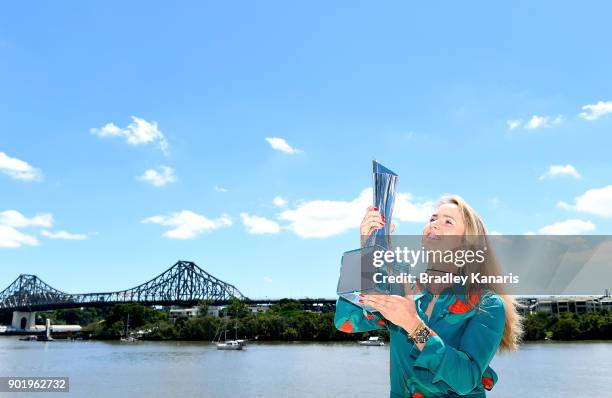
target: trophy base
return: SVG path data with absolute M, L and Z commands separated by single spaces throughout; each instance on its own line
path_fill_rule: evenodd
M 375 268 L 372 261 L 374 251 L 381 250 L 382 246 L 371 246 L 346 252 L 342 256 L 340 274 L 337 289 L 337 294 L 350 302 L 371 312 L 377 311 L 371 307 L 359 302 L 362 298 L 359 294 L 391 294 L 391 286 L 386 283 L 375 283 L 374 278 L 375 274 L 380 273 L 386 276 L 391 270 L 387 267 Z

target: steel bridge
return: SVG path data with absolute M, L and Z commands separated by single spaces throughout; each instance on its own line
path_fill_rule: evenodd
M 209 274 L 193 262 L 187 261 L 179 261 L 164 272 L 151 280 L 133 288 L 116 292 L 73 294 L 63 292 L 54 288 L 47 284 L 35 275 L 22 274 L 16 280 L 0 293 L 0 311 L 4 312 L 15 311 L 43 311 L 57 309 L 87 307 L 105 307 L 123 303 L 139 303 L 145 305 L 194 305 L 204 300 L 209 300 L 215 304 L 223 304 L 234 298 L 245 301 L 250 301 L 236 287 Z

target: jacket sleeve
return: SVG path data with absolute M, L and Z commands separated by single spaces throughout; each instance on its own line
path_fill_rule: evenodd
M 366 311 L 360 307 L 341 297 L 339 297 L 336 303 L 336 309 L 334 321 L 335 327 L 339 330 L 348 333 L 353 333 L 370 331 L 384 328 L 386 324 L 383 317 L 377 312 L 373 314 Z
M 439 335 L 432 335 L 416 358 L 413 367 L 428 369 L 427 374 L 431 377 L 430 382 L 442 390 L 449 390 L 461 395 L 467 394 L 481 384 L 483 375 L 498 348 L 502 338 L 505 322 L 505 313 L 503 300 L 499 296 L 491 294 L 483 297 L 476 314 L 467 321 L 467 325 L 457 347 L 452 347 L 445 343 Z

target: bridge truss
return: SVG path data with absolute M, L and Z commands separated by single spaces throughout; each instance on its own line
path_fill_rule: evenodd
M 147 282 L 133 288 L 121 291 L 101 293 L 70 294 L 58 290 L 47 284 L 35 275 L 22 274 L 10 285 L 0 293 L 0 311 L 39 311 L 63 308 L 92 307 L 102 307 L 122 303 L 139 303 L 145 305 L 193 305 L 204 300 L 209 300 L 216 304 L 226 303 L 231 299 L 248 300 L 236 287 L 213 276 L 208 273 L 191 261 L 179 261 L 161 274 Z

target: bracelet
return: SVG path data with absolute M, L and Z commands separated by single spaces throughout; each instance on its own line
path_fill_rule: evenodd
M 431 334 L 430 330 L 425 323 L 421 320 L 414 329 L 411 333 L 408 333 L 409 337 L 416 343 L 426 343 Z
M 431 334 L 431 332 L 429 328 L 424 324 L 423 324 L 422 328 L 421 328 L 415 332 L 413 339 L 414 343 L 422 343 L 422 344 L 426 343 Z
M 424 323 L 423 321 L 419 319 L 419 321 L 416 325 L 412 330 L 413 331 L 408 332 L 408 335 L 412 338 L 417 330 L 423 325 L 424 325 Z

